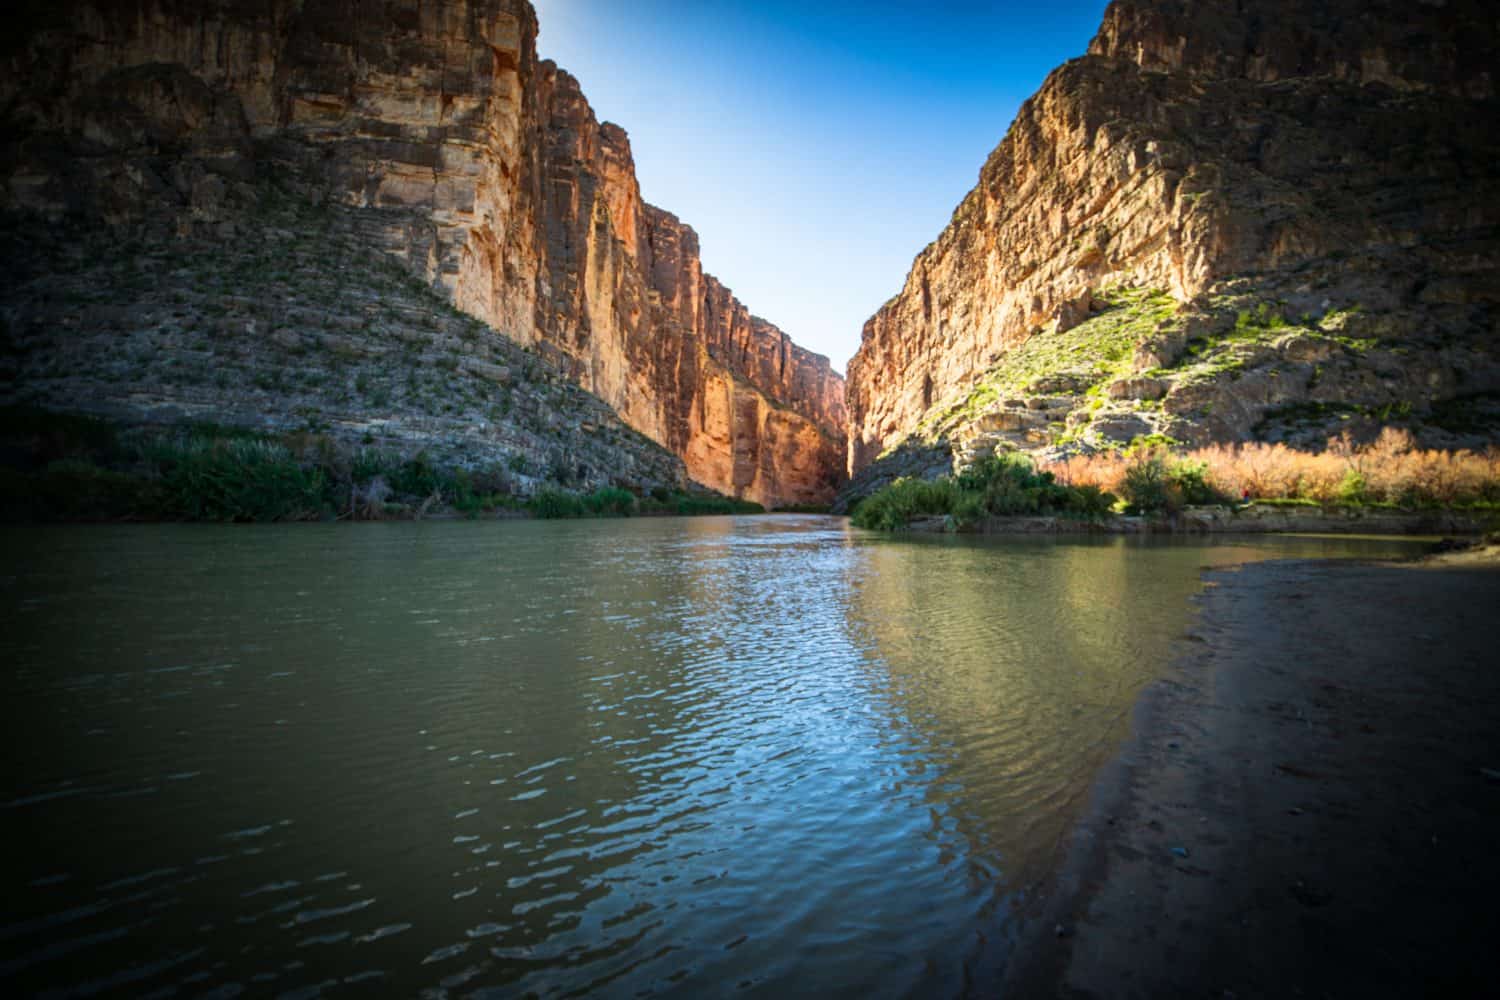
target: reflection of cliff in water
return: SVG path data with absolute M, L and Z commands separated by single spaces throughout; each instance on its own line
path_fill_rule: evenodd
M 991 542 L 915 539 L 876 545 L 850 571 L 850 629 L 865 650 L 866 670 L 906 738 L 919 744 L 912 768 L 926 773 L 935 824 L 954 823 L 967 843 L 975 879 L 991 878 L 993 865 L 1009 888 L 1020 888 L 1044 872 L 1088 792 L 1099 767 L 1127 732 L 1130 711 L 1142 687 L 1162 674 L 1189 614 L 1189 597 L 1200 588 L 1198 565 L 1258 558 L 1266 550 L 1150 543 L 1115 538 L 1102 541 L 1009 539 Z

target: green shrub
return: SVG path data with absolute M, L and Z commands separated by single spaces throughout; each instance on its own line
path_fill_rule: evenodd
M 1093 484 L 1069 488 L 1071 496 L 1068 506 L 1068 511 L 1090 519 L 1100 519 L 1111 514 L 1116 500 L 1114 495 Z
M 1349 469 L 1345 473 L 1338 487 L 1336 495 L 1339 502 L 1348 505 L 1360 505 L 1370 499 L 1368 495 L 1368 485 L 1365 477 L 1358 471 L 1354 469 Z
M 904 529 L 914 517 L 925 515 L 945 515 L 951 513 L 958 489 L 953 480 L 947 477 L 933 481 L 902 477 L 864 500 L 855 511 L 852 520 L 856 526 L 888 531 Z
M 984 497 L 979 494 L 970 492 L 966 493 L 962 492 L 955 497 L 950 514 L 956 525 L 963 528 L 969 527 L 982 521 L 988 512 L 985 505 Z
M 1121 488 L 1128 513 L 1139 514 L 1175 513 L 1186 504 L 1204 505 L 1228 502 L 1226 496 L 1212 481 L 1207 462 L 1187 460 L 1169 462 L 1158 450 L 1140 451 L 1125 472 Z
M 533 495 L 527 506 L 531 513 L 537 518 L 552 519 L 582 517 L 586 511 L 583 500 L 576 494 L 569 491 L 547 488 L 543 488 Z
M 389 477 L 392 488 L 396 494 L 424 498 L 439 490 L 442 483 L 439 475 L 426 452 L 423 451 L 393 469 Z
M 303 468 L 285 446 L 273 442 L 241 439 L 217 440 L 190 438 L 157 445 L 152 455 L 159 469 L 163 510 L 168 516 L 210 521 L 266 521 L 308 519 L 322 512 L 324 480 L 320 470 Z
M 984 458 L 952 476 L 931 480 L 900 479 L 862 501 L 853 513 L 852 521 L 856 526 L 881 530 L 901 530 L 916 516 L 950 515 L 958 528 L 967 528 L 990 516 L 1057 515 L 1067 517 L 1100 518 L 1108 514 L 1116 498 L 1094 486 L 1077 488 L 1060 485 L 1052 473 L 1037 470 L 1030 458 L 1017 454 L 1006 454 Z
M 1236 332 L 1256 330 L 1278 330 L 1287 326 L 1287 322 L 1280 306 L 1270 302 L 1261 302 L 1254 309 L 1239 312 L 1236 321 Z
M 1167 473 L 1169 482 L 1184 504 L 1203 505 L 1226 503 L 1228 499 L 1212 482 L 1206 461 L 1179 460 L 1170 466 Z
M 1128 514 L 1151 514 L 1177 511 L 1182 505 L 1182 496 L 1170 479 L 1166 463 L 1159 455 L 1142 453 L 1128 468 L 1121 487 Z
M 629 516 L 637 511 L 637 503 L 635 496 L 628 491 L 617 487 L 602 487 L 582 499 L 589 513 L 601 516 Z
M 359 484 L 367 483 L 380 476 L 390 477 L 393 472 L 388 454 L 369 448 L 363 448 L 354 456 L 351 466 L 350 474 L 353 482 Z

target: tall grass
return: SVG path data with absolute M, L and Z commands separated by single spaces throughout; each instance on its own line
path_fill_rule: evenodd
M 325 480 L 321 469 L 304 467 L 286 446 L 272 441 L 188 437 L 163 442 L 151 449 L 150 458 L 156 464 L 162 510 L 168 517 L 208 521 L 266 521 L 314 519 L 323 511 Z
M 1146 452 L 1118 452 L 1075 457 L 1046 466 L 1061 482 L 1076 486 L 1089 485 L 1129 497 L 1133 494 L 1132 476 L 1142 480 L 1142 469 L 1156 462 L 1168 476 L 1189 467 L 1204 490 L 1229 498 L 1305 501 L 1328 505 L 1459 506 L 1500 502 L 1500 449 L 1447 451 L 1419 448 L 1407 431 L 1389 427 L 1372 443 L 1360 444 L 1347 435 L 1331 439 L 1323 452 L 1300 451 L 1281 444 L 1248 443 L 1206 446 L 1177 456 L 1160 449 Z M 1212 502 L 1199 496 L 1183 496 L 1182 503 Z

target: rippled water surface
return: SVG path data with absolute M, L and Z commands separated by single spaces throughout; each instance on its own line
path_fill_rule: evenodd
M 181 526 L 6 529 L 0 576 L 0 703 L 8 742 L 0 814 L 11 847 L 1 876 L 0 987 L 5 993 L 203 995 L 432 994 L 947 995 L 982 987 L 1003 969 L 1016 891 L 1046 872 L 1100 765 L 1124 737 L 1134 696 L 1164 671 L 1204 565 L 1286 556 L 1382 555 L 1411 549 L 1390 541 L 1265 539 L 1233 544 L 1147 544 L 1140 541 L 883 539 L 823 517 L 770 517 L 573 522 L 459 523 L 228 528 Z

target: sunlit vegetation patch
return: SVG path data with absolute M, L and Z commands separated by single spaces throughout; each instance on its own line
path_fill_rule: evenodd
M 1165 291 L 1150 289 L 1118 289 L 1099 294 L 1108 307 L 1103 312 L 1063 332 L 1040 331 L 1007 353 L 979 378 L 971 390 L 962 398 L 929 411 L 919 426 L 919 434 L 938 435 L 978 415 L 990 406 L 1014 395 L 1063 391 L 1079 393 L 1098 388 L 1121 375 L 1128 374 L 1135 346 L 1161 331 L 1174 318 L 1179 306 Z
M 1184 452 L 1147 439 L 1120 451 L 1076 456 L 1037 468 L 1023 455 L 1009 454 L 986 459 L 956 476 L 934 479 L 902 478 L 867 498 L 853 511 L 854 524 L 894 532 L 923 517 L 946 517 L 957 531 L 973 526 L 989 516 L 1048 515 L 1101 519 L 1113 514 L 1160 516 L 1176 514 L 1185 507 L 1249 502 L 1266 505 L 1416 510 L 1438 508 L 1491 513 L 1500 512 L 1500 447 L 1481 452 L 1420 449 L 1407 431 L 1388 427 L 1375 442 L 1360 445 L 1347 435 L 1330 440 L 1323 452 L 1298 451 L 1283 444 L 1258 443 L 1209 446 Z
M 1346 434 L 1330 440 L 1321 452 L 1298 451 L 1283 444 L 1256 443 L 1215 445 L 1175 455 L 1160 447 L 1074 457 L 1046 466 L 1060 482 L 1117 493 L 1140 512 L 1171 512 L 1186 504 L 1210 503 L 1225 499 L 1332 506 L 1381 506 L 1408 509 L 1443 507 L 1489 509 L 1500 505 L 1500 447 L 1482 451 L 1420 449 L 1405 430 L 1387 428 L 1373 443 L 1359 444 Z
M 947 516 L 956 530 L 971 528 L 988 516 L 1057 515 L 1088 519 L 1102 518 L 1109 513 L 1116 498 L 1092 485 L 1071 486 L 1058 482 L 1053 472 L 1038 470 L 1029 458 L 1016 453 L 987 457 L 954 476 L 928 480 L 912 478 L 899 479 L 861 501 L 853 513 L 852 522 L 859 527 L 888 531 L 904 530 L 916 517 Z

